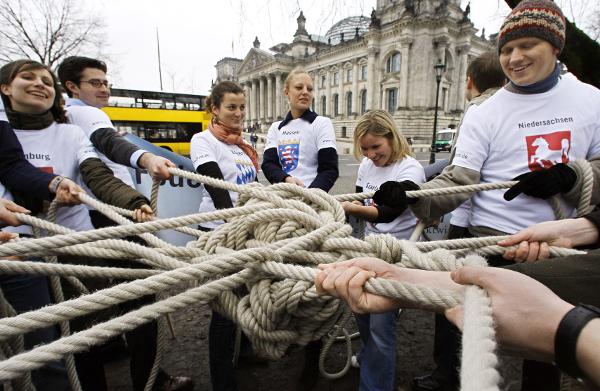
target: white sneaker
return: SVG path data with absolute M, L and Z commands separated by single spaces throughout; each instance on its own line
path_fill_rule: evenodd
M 356 368 L 360 368 L 360 363 L 356 355 L 352 355 L 351 358 L 351 367 Z

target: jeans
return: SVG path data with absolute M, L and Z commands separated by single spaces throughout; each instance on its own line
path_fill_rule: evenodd
M 29 275 L 0 275 L 0 286 L 6 299 L 18 314 L 41 308 L 52 303 L 50 296 L 48 283 L 45 276 Z M 51 391 L 70 390 L 70 387 L 65 367 L 62 360 L 49 363 L 42 367 L 32 372 L 32 380 L 37 390 L 41 391 L 46 390 Z M 45 328 L 37 329 L 24 335 L 24 339 L 25 349 L 29 350 L 38 345 L 49 343 L 57 339 L 59 335 L 57 328 L 53 326 Z
M 396 356 L 396 322 L 398 315 L 398 310 L 393 310 L 388 312 L 377 314 L 354 314 L 360 334 L 362 345 L 361 350 L 357 356 L 360 366 L 360 383 L 359 390 L 364 391 L 390 391 L 394 389 Z

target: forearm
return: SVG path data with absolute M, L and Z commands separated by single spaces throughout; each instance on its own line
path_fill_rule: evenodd
M 211 198 L 216 209 L 223 209 L 232 208 L 233 204 L 228 190 L 208 185 L 204 185 Z M 207 162 L 197 167 L 196 171 L 198 174 L 208 176 L 214 178 L 223 180 L 224 178 L 221 170 L 216 162 Z
M 95 196 L 103 202 L 119 207 L 132 210 L 140 207 L 140 206 L 151 203 L 141 194 L 114 176 L 113 172 L 99 159 L 95 158 L 89 158 L 80 164 L 80 170 L 83 180 Z
M 416 217 L 423 220 L 434 219 L 438 218 L 455 209 L 472 196 L 472 193 L 461 193 L 453 195 L 448 195 L 433 197 L 420 197 L 417 202 L 409 206 Z M 452 165 L 445 168 L 441 174 L 431 181 L 418 185 L 422 190 L 477 184 L 480 182 L 480 173 L 474 170 Z
M 131 166 L 130 159 L 133 154 L 139 150 L 137 146 L 128 141 L 113 129 L 107 128 L 96 129 L 90 137 L 90 139 L 95 148 L 106 156 L 112 161 L 116 163 L 128 166 Z
M 345 213 L 358 217 L 362 219 L 370 222 L 374 222 L 378 217 L 378 212 L 377 208 L 373 206 L 369 206 L 353 204 L 348 204 L 349 206 Z
M 338 159 L 337 151 L 333 148 L 325 148 L 318 151 L 318 162 L 317 175 L 313 181 L 309 186 L 309 188 L 318 188 L 328 192 L 333 186 L 339 176 Z
M 600 354 L 597 353 L 600 346 L 600 319 L 597 318 L 589 322 L 582 330 L 577 341 L 576 352 L 577 361 L 581 369 L 595 385 L 600 387 Z
M 261 167 L 263 173 L 267 179 L 271 184 L 283 182 L 288 175 L 282 170 L 277 153 L 276 148 L 270 148 L 264 151 L 263 160 Z

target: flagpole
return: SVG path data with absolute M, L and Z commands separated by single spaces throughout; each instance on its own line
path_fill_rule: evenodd
M 159 34 L 158 27 L 156 27 L 156 36 L 157 44 L 158 64 L 159 77 L 160 85 L 160 90 L 163 91 L 163 84 L 162 77 L 161 62 L 160 47 L 159 38 Z

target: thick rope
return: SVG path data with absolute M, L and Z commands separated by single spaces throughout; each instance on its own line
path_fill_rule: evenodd
M 54 237 L 18 241 L 0 245 L 0 255 L 101 251 L 97 243 L 114 257 L 123 254 L 164 270 L 153 275 L 144 269 L 145 278 L 125 283 L 30 313 L 0 320 L 0 339 L 22 334 L 25 329 L 33 329 L 69 319 L 127 300 L 149 294 L 154 294 L 185 283 L 198 283 L 202 285 L 144 307 L 81 332 L 0 362 L 0 379 L 9 379 L 51 360 L 101 342 L 113 333 L 120 333 L 195 302 L 211 302 L 214 308 L 238 323 L 250 338 L 256 350 L 267 356 L 280 358 L 291 344 L 305 344 L 326 334 L 344 312 L 338 301 L 331 298 L 318 296 L 311 285 L 316 271 L 311 265 L 348 259 L 355 256 L 376 256 L 404 267 L 416 267 L 437 270 L 453 270 L 466 262 L 453 254 L 470 248 L 464 244 L 447 245 L 453 250 L 436 249 L 424 254 L 413 244 L 398 241 L 386 236 L 370 237 L 363 241 L 349 237 L 350 229 L 344 225 L 344 213 L 336 199 L 321 191 L 310 191 L 290 184 L 278 184 L 265 189 L 261 185 L 240 186 L 172 168 L 172 172 L 193 180 L 240 192 L 238 208 L 137 224 L 126 221 L 118 221 L 126 225 L 79 233 L 60 233 Z M 400 299 L 418 307 L 439 310 L 456 306 L 464 301 L 458 294 L 382 279 L 370 279 L 365 287 L 368 291 Z M 212 233 L 199 233 L 196 241 L 184 248 L 167 245 L 163 248 L 150 249 L 125 243 L 115 238 L 177 228 L 202 222 L 224 219 L 228 222 Z M 463 389 L 486 389 L 486 385 L 467 376 L 463 382 Z M 43 273 L 84 273 L 64 264 L 64 270 L 44 269 Z M 232 291 L 242 284 L 248 286 L 249 294 L 240 298 Z M 479 305 L 467 301 L 464 306 L 485 309 L 490 303 Z M 477 317 L 484 317 L 486 311 L 479 310 Z M 114 213 L 112 207 L 106 206 L 107 214 Z M 36 224 L 36 220 L 29 217 L 29 223 Z M 152 242 L 163 245 L 153 236 Z M 483 248 L 496 246 L 488 242 Z

